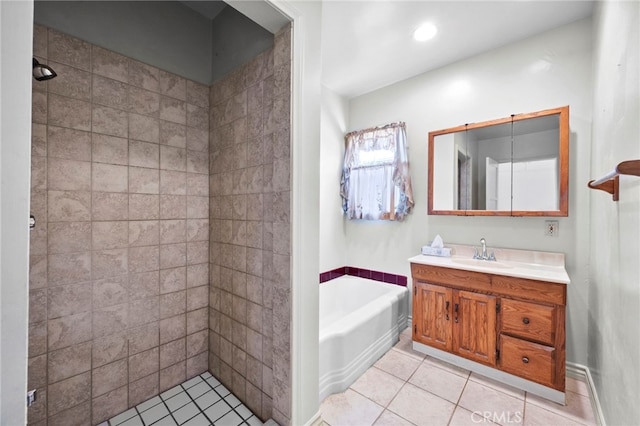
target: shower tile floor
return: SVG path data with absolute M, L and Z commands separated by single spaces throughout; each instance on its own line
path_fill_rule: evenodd
M 104 422 L 100 426 L 174 426 L 178 425 L 193 426 L 221 425 L 228 426 L 251 425 L 264 425 L 261 421 L 225 387 L 214 377 L 210 373 L 206 372 L 138 405 Z
M 354 425 L 360 426 L 377 425 L 444 425 L 455 426 L 484 424 L 491 425 L 499 424 L 504 425 L 518 424 L 548 426 L 596 425 L 586 382 L 567 377 L 566 406 L 559 405 L 417 352 L 412 349 L 410 327 L 400 335 L 400 341 L 358 379 L 344 392 L 328 396 L 321 404 L 320 408 L 323 424 L 331 426 Z

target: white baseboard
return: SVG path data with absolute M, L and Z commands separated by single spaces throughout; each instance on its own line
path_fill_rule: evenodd
M 323 422 L 320 411 L 318 411 L 311 419 L 304 424 L 304 426 L 318 426 L 322 425 Z
M 586 383 L 588 387 L 590 400 L 597 426 L 606 426 L 603 411 L 598 398 L 596 387 L 590 372 L 589 368 L 583 365 L 575 363 L 567 362 L 566 365 L 566 376 L 583 381 Z

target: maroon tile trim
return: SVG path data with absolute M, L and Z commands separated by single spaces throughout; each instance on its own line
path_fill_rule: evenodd
M 348 275 L 360 277 L 402 286 L 407 286 L 407 277 L 403 275 L 399 275 L 350 266 L 345 266 L 330 271 L 324 272 L 320 274 L 320 283 L 326 282 L 344 275 Z

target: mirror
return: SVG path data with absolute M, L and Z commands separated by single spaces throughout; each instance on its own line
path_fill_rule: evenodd
M 556 216 L 568 216 L 569 111 L 569 106 L 507 117 L 480 123 L 467 124 L 453 128 L 430 132 L 428 152 L 429 175 L 428 186 L 428 213 L 438 215 Z

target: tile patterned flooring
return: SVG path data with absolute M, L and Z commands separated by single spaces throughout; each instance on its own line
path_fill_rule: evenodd
M 550 426 L 596 425 L 586 383 L 567 377 L 567 406 L 562 406 L 422 354 L 412 350 L 410 328 L 401 334 L 399 343 L 382 357 L 343 393 L 330 395 L 322 403 L 320 409 L 324 423 L 330 426 L 353 425 L 357 426 L 376 425 L 442 425 L 457 426 L 487 424 L 509 425 L 514 424 Z
M 203 426 L 214 425 L 235 426 L 244 425 L 255 426 L 264 424 L 226 388 L 208 372 L 206 372 L 187 381 L 116 416 L 98 426 L 174 426 L 178 425 L 193 426 Z

